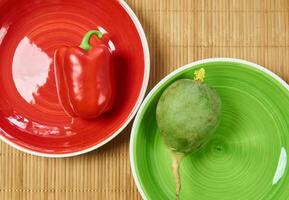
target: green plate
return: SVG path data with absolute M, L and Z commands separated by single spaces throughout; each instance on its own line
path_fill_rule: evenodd
M 224 58 L 215 58 L 195 62 L 178 69 L 170 74 L 154 87 L 144 101 L 137 115 L 133 125 L 130 146 L 130 157 L 132 172 L 139 191 L 144 199 L 160 200 L 175 199 L 175 183 L 171 169 L 171 154 L 166 148 L 156 126 L 155 111 L 158 100 L 164 89 L 177 79 L 186 78 L 193 78 L 194 71 L 202 66 L 206 71 L 205 83 L 217 90 L 222 100 L 222 119 L 220 125 L 211 141 L 200 151 L 186 156 L 181 165 L 180 170 L 182 185 L 180 200 L 289 200 L 289 176 L 287 162 L 287 152 L 289 148 L 289 87 L 284 81 L 271 72 L 256 64 L 241 60 Z

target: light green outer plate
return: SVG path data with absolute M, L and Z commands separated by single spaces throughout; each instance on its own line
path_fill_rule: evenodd
M 289 200 L 289 176 L 287 162 L 287 152 L 289 148 L 289 87 L 283 80 L 268 70 L 256 64 L 242 60 L 225 58 L 213 58 L 199 61 L 189 64 L 176 70 L 163 79 L 153 88 L 144 101 L 135 119 L 132 130 L 130 145 L 130 158 L 133 175 L 139 191 L 144 199 L 162 200 L 175 199 L 175 184 L 171 170 L 171 155 L 164 145 L 163 141 L 158 131 L 155 118 L 155 110 L 158 99 L 166 87 L 176 80 L 183 78 L 192 78 L 195 70 L 201 67 L 205 68 L 206 72 L 205 83 L 217 90 L 222 100 L 222 119 L 220 125 L 211 141 L 201 151 L 187 156 L 183 161 L 180 169 L 182 185 L 180 200 Z

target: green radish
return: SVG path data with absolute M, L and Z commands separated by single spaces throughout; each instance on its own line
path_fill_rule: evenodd
M 173 171 L 176 181 L 176 199 L 179 199 L 180 184 L 179 171 L 179 166 L 184 155 L 194 152 L 201 148 L 210 138 L 220 121 L 221 107 L 221 101 L 219 96 L 215 90 L 203 83 L 205 75 L 205 70 L 202 68 L 195 72 L 195 80 L 187 79 L 180 79 L 171 84 L 162 94 L 157 105 L 156 116 L 158 127 L 163 138 L 168 148 L 172 150 L 173 154 Z

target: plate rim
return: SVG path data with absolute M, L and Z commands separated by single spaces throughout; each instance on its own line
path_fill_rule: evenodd
M 26 148 L 15 143 L 3 136 L 3 134 L 0 134 L 0 139 L 4 142 L 18 150 L 32 155 L 51 158 L 62 158 L 76 156 L 95 150 L 99 148 L 112 140 L 124 130 L 134 117 L 144 98 L 148 85 L 150 73 L 150 56 L 148 42 L 143 28 L 137 16 L 127 3 L 123 0 L 118 0 L 118 2 L 126 12 L 129 16 L 131 20 L 132 20 L 140 38 L 142 45 L 144 57 L 144 72 L 142 86 L 137 100 L 133 108 L 128 116 L 125 121 L 120 128 L 111 135 L 104 140 L 99 143 L 88 148 L 82 150 L 69 153 L 45 153 L 30 149 Z M 2 131 L 1 128 L 0 126 L 0 131 Z
M 214 62 L 231 62 L 248 65 L 248 66 L 256 69 L 267 74 L 279 82 L 283 87 L 289 91 L 289 85 L 280 77 L 276 74 L 270 70 L 260 65 L 253 62 L 241 59 L 236 58 L 224 57 L 211 57 L 213 58 L 209 58 L 198 60 L 182 66 L 173 71 L 168 74 L 157 83 L 151 90 L 145 98 L 138 111 L 134 120 L 133 125 L 131 131 L 131 133 L 129 145 L 129 153 L 130 165 L 134 181 L 140 194 L 142 198 L 142 199 L 147 200 L 148 198 L 145 194 L 144 190 L 142 188 L 137 176 L 135 164 L 134 159 L 134 151 L 133 147 L 134 143 L 137 133 L 136 128 L 137 130 L 137 125 L 140 120 L 140 118 L 144 108 L 150 99 L 160 86 L 175 75 L 185 70 L 195 66 L 197 65 Z

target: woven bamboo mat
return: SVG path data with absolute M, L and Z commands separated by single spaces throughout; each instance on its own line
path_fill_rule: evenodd
M 289 82 L 289 0 L 127 0 L 129 4 L 137 14 L 145 30 L 149 43 L 151 55 L 151 75 L 149 89 L 153 87 L 157 82 L 167 74 L 182 65 L 195 60 L 211 57 L 232 57 L 244 59 L 255 62 L 268 68 Z M 0 200 L 81 200 L 108 200 L 106 199 L 117 200 L 141 199 L 135 186 L 130 170 L 128 148 L 130 128 L 129 126 L 114 140 L 100 149 L 82 156 L 62 159 L 50 159 L 37 157 L 22 153 L 0 141 Z

